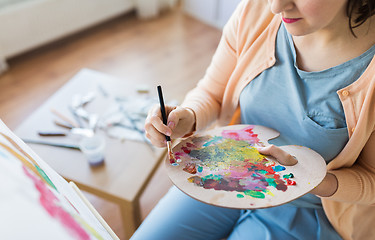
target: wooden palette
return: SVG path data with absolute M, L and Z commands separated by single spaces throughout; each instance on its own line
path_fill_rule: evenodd
M 213 205 L 224 207 L 240 209 L 252 209 L 276 206 L 289 202 L 307 193 L 317 186 L 326 175 L 326 164 L 323 158 L 316 152 L 306 147 L 291 145 L 279 147 L 297 158 L 298 162 L 295 166 L 283 166 L 273 159 L 260 154 L 255 147 L 269 145 L 268 140 L 275 138 L 280 134 L 272 129 L 256 125 L 234 125 L 218 128 L 193 136 L 181 142 L 173 148 L 177 162 L 172 165 L 167 157 L 165 163 L 168 174 L 174 185 L 190 196 L 200 201 Z

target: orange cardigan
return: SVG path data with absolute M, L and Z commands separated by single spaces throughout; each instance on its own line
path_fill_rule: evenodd
M 223 35 L 217 50 L 205 75 L 200 81 L 195 89 L 189 92 L 182 106 L 192 108 L 196 115 L 196 130 L 202 130 L 215 121 L 222 125 L 227 125 L 236 116 L 236 122 L 239 123 L 239 106 L 239 97 L 242 90 L 249 82 L 266 69 L 272 67 L 275 63 L 275 41 L 278 29 L 281 23 L 280 16 L 271 14 L 267 1 L 261 0 L 243 0 L 240 4 L 223 30 Z M 375 61 L 374 58 L 361 77 L 352 84 L 342 89 L 337 92 L 344 109 L 349 135 L 349 141 L 339 155 L 327 165 L 327 170 L 337 177 L 339 185 L 336 193 L 329 197 L 322 198 L 323 207 L 331 223 L 344 239 L 367 239 L 375 235 L 375 178 Z

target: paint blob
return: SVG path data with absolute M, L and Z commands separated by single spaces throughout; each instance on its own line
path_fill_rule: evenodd
M 169 156 L 169 160 L 171 164 L 176 163 L 176 160 L 172 152 L 170 150 L 168 154 Z
M 294 175 L 291 173 L 283 175 L 284 180 L 285 179 L 294 178 Z
M 189 163 L 182 169 L 185 171 L 191 174 L 193 174 L 197 173 L 197 171 L 196 167 L 194 163 Z
M 289 180 L 294 176 L 291 173 L 283 176 L 279 174 L 287 168 L 277 164 L 273 161 L 266 158 L 253 146 L 262 145 L 257 136 L 253 131 L 253 126 L 246 126 L 245 128 L 237 130 L 223 130 L 220 136 L 201 136 L 192 138 L 191 142 L 185 143 L 175 154 L 176 159 L 182 160 L 183 170 L 193 175 L 187 179 L 188 181 L 206 189 L 212 189 L 224 191 L 238 191 L 237 198 L 243 198 L 247 196 L 261 199 L 268 195 L 274 196 L 273 191 L 287 191 L 288 186 L 295 185 L 295 181 Z

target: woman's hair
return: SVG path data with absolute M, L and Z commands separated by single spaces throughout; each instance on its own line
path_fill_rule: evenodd
M 373 15 L 375 14 L 375 0 L 348 0 L 347 9 L 347 14 L 349 18 L 349 27 L 353 35 L 355 36 L 353 29 L 360 26 L 361 25 Z

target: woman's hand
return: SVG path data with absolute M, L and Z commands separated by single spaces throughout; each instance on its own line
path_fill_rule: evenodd
M 330 173 L 327 173 L 325 177 L 321 183 L 316 187 L 312 190 L 311 189 L 310 193 L 323 197 L 328 197 L 334 194 L 336 191 L 338 187 L 338 182 L 336 176 Z M 284 165 L 288 166 L 295 165 L 298 161 L 292 156 L 278 147 L 274 145 L 272 145 L 262 148 L 257 148 L 260 153 L 266 155 L 272 156 L 273 157 L 279 162 Z
M 179 138 L 184 136 L 189 133 L 193 132 L 195 127 L 195 121 L 196 121 L 194 112 L 191 109 L 182 107 L 174 107 L 166 105 L 165 107 L 167 116 L 168 116 L 167 125 L 163 124 L 160 108 L 160 106 L 156 105 L 149 112 L 145 122 L 145 127 L 146 137 L 150 140 L 152 144 L 158 147 L 165 147 L 166 143 L 165 135 L 169 136 L 172 138 Z

